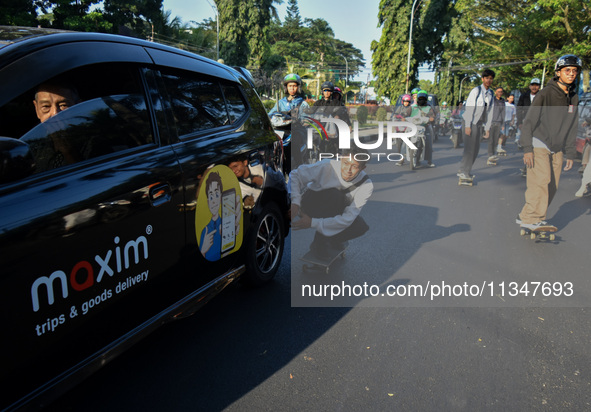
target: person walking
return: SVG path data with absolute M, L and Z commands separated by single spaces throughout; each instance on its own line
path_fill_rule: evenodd
M 560 178 L 564 154 L 566 158 L 565 171 L 571 170 L 576 152 L 576 137 L 578 126 L 578 100 L 576 80 L 582 68 L 582 60 L 573 54 L 561 56 L 555 64 L 555 75 L 533 101 L 523 122 L 521 139 L 524 152 L 523 161 L 527 169 L 527 187 L 525 193 L 525 203 L 516 221 L 522 227 L 530 230 L 549 225 L 546 220 L 547 210 L 557 190 Z
M 470 172 L 479 152 L 481 137 L 488 138 L 492 120 L 491 112 L 493 105 L 493 94 L 490 88 L 495 76 L 495 72 L 489 69 L 485 69 L 482 74 L 482 84 L 472 89 L 467 98 L 465 110 L 462 116 L 464 125 L 463 130 L 464 151 L 459 170 L 457 174 L 461 180 L 468 181 L 472 181 L 474 176 Z
M 504 91 L 502 87 L 497 87 L 495 90 L 495 97 L 493 100 L 493 107 L 491 112 L 492 118 L 490 133 L 488 141 L 488 157 L 487 164 L 492 165 L 496 165 L 498 158 L 495 153 L 495 148 L 500 156 L 507 153 L 501 146 L 500 137 L 505 118 L 505 101 L 502 97 Z

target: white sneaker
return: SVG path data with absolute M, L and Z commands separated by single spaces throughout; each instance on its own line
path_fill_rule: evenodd
M 533 230 L 543 226 L 547 226 L 549 225 L 547 221 L 542 221 L 535 223 L 531 224 L 527 224 L 521 223 L 520 226 L 527 229 Z

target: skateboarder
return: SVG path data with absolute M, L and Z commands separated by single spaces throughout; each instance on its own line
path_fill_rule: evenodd
M 337 160 L 324 160 L 318 163 L 303 165 L 290 173 L 292 226 L 293 230 L 312 228 L 316 231 L 314 240 L 310 246 L 310 250 L 319 257 L 327 257 L 345 249 L 348 241 L 365 233 L 368 227 L 360 213 L 373 191 L 373 184 L 364 171 L 366 164 L 370 157 L 366 151 L 358 149 L 352 149 L 342 153 Z
M 547 226 L 546 217 L 548 207 L 552 200 L 558 187 L 563 161 L 563 149 L 566 156 L 565 172 L 573 167 L 573 160 L 576 154 L 575 144 L 578 125 L 578 100 L 576 80 L 581 70 L 582 64 L 581 59 L 574 55 L 564 55 L 559 58 L 555 65 L 555 75 L 532 103 L 523 122 L 522 128 L 521 143 L 524 149 L 523 161 L 527 169 L 527 188 L 525 194 L 525 203 L 517 219 L 517 223 L 523 228 L 533 230 L 542 226 Z
M 506 151 L 501 147 L 500 140 L 501 131 L 505 121 L 505 114 L 506 110 L 505 101 L 502 96 L 504 91 L 500 86 L 495 89 L 493 102 L 493 106 L 491 114 L 492 120 L 488 142 L 488 155 L 487 164 L 492 165 L 496 165 L 498 158 L 495 154 L 495 148 L 497 151 L 498 155 L 506 155 Z
M 489 69 L 485 69 L 482 74 L 482 85 L 472 89 L 466 102 L 466 109 L 462 116 L 464 125 L 463 142 L 464 140 L 464 150 L 463 155 L 457 175 L 460 179 L 460 184 L 464 181 L 471 181 L 473 178 L 471 171 L 473 165 L 478 155 L 483 127 L 485 131 L 483 137 L 488 139 L 492 120 L 493 94 L 490 88 L 495 76 L 495 72 Z

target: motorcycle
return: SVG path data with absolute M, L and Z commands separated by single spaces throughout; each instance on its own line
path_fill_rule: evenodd
M 452 123 L 452 127 L 450 139 L 452 140 L 453 146 L 454 148 L 458 148 L 463 142 L 462 127 L 462 119 L 460 115 L 453 115 L 451 123 Z
M 406 149 L 407 157 L 411 170 L 415 170 L 418 166 L 421 158 L 424 159 L 425 145 L 426 147 L 425 138 L 426 128 L 429 122 L 429 117 L 424 116 L 420 111 L 419 116 L 409 117 L 405 120 L 412 123 L 417 126 L 417 133 L 408 139 L 415 145 L 417 149 L 411 149 L 407 144 Z
M 295 138 L 292 133 L 292 127 L 293 119 L 288 113 L 276 112 L 270 115 L 271 120 L 271 124 L 275 133 L 281 139 L 281 143 L 283 147 L 283 173 L 286 177 L 291 170 L 296 168 L 304 162 L 303 159 L 308 155 L 304 138 Z M 294 150 L 292 153 L 292 146 L 294 146 Z

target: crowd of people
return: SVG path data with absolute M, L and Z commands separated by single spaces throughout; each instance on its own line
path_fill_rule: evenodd
M 545 215 L 558 187 L 561 172 L 571 170 L 576 153 L 575 145 L 578 126 L 578 97 L 576 80 L 582 69 L 582 61 L 576 55 L 564 55 L 555 62 L 554 75 L 542 90 L 539 78 L 532 78 L 527 91 L 521 94 L 516 104 L 512 93 L 506 99 L 503 87 L 492 88 L 496 72 L 486 68 L 481 75 L 481 84 L 471 90 L 465 103 L 451 110 L 444 101 L 438 112 L 444 126 L 452 116 L 462 116 L 463 153 L 457 175 L 462 180 L 473 181 L 472 168 L 478 156 L 482 139 L 487 140 L 487 164 L 495 165 L 500 156 L 506 155 L 505 145 L 509 138 L 514 140 L 523 152 L 523 174 L 526 178 L 525 203 L 515 220 L 523 229 L 533 230 L 550 226 Z M 310 249 L 343 249 L 343 243 L 365 232 L 366 228 L 359 229 L 359 213 L 371 194 L 373 186 L 364 171 L 366 162 L 357 162 L 350 159 L 302 166 L 290 173 L 293 229 L 316 228 L 316 237 Z M 392 114 L 392 119 L 404 120 L 416 116 L 425 116 L 433 124 L 435 117 L 434 108 L 428 104 L 428 92 L 417 88 L 401 97 L 401 103 Z M 330 82 L 322 84 L 322 98 L 315 102 L 314 107 L 344 107 L 341 91 Z M 428 167 L 433 167 L 433 133 L 426 133 L 424 158 Z M 287 96 L 277 103 L 275 110 L 298 101 L 290 93 L 289 81 L 294 75 L 285 77 Z M 314 198 L 313 205 L 303 209 L 304 197 Z M 340 199 L 337 207 L 324 210 L 336 198 Z M 347 110 L 340 110 L 338 115 L 345 117 L 350 126 Z M 294 89 L 301 89 L 301 79 L 296 77 Z M 397 138 L 397 152 L 402 153 L 402 141 Z M 339 196 L 325 191 L 338 191 Z M 397 164 L 404 164 L 404 157 Z M 298 102 L 300 110 L 303 103 Z

